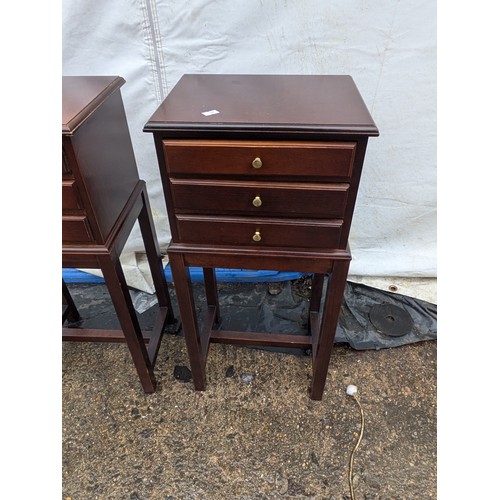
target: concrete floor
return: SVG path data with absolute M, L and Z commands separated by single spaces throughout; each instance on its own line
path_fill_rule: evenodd
M 183 337 L 174 325 L 164 337 L 155 370 L 160 387 L 152 396 L 143 394 L 126 345 L 63 343 L 63 442 L 62 498 L 67 499 L 251 499 L 284 498 L 349 499 L 349 459 L 360 429 L 360 415 L 355 401 L 344 393 L 348 383 L 357 385 L 366 421 L 363 439 L 354 459 L 354 482 L 357 499 L 436 499 L 436 341 L 425 341 L 389 349 L 357 351 L 345 345 L 334 345 L 323 402 L 310 401 L 307 390 L 311 375 L 311 359 L 305 355 L 261 350 L 215 344 L 211 346 L 207 366 L 208 386 L 206 392 L 194 392 L 192 382 L 176 378 L 179 367 L 188 366 Z M 74 293 L 82 315 L 105 299 Z M 107 327 L 104 315 L 92 318 Z M 147 322 L 151 311 L 147 311 L 140 319 Z M 70 285 L 71 292 L 78 292 L 80 285 Z

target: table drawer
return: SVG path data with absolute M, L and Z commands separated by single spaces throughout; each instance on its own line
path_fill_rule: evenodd
M 177 213 L 185 213 L 241 214 L 298 217 L 343 218 L 346 205 L 349 185 L 345 183 L 331 184 L 255 182 L 192 180 L 171 179 L 173 201 Z
M 69 160 L 65 151 L 64 146 L 62 149 L 62 172 L 63 176 L 68 175 L 72 173 Z
M 76 184 L 76 182 L 73 178 L 68 180 L 62 180 L 62 210 L 71 210 L 84 208 L 80 198 Z
M 339 244 L 343 220 L 290 220 L 263 218 L 218 217 L 178 215 L 176 217 L 181 242 L 198 244 L 267 247 L 324 248 L 336 248 Z
M 167 168 L 172 175 L 218 175 L 277 176 L 325 177 L 346 178 L 351 176 L 354 161 L 356 142 L 314 142 L 240 141 L 164 140 L 163 145 Z
M 90 243 L 94 242 L 93 234 L 86 216 L 82 215 L 74 215 L 70 216 L 62 216 L 62 239 L 63 243 Z

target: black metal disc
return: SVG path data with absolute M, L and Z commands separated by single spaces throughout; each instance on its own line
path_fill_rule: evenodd
M 379 304 L 372 307 L 369 314 L 370 320 L 371 322 L 379 333 L 393 337 L 399 337 L 407 334 L 412 330 L 414 322 L 409 313 L 401 307 L 390 304 Z

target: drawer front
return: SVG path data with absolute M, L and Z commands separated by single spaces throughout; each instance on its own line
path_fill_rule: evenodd
M 178 215 L 176 218 L 181 241 L 187 243 L 213 245 L 224 245 L 266 247 L 324 248 L 335 248 L 339 245 L 342 226 L 342 220 L 321 221 L 317 220 L 287 220 L 266 218 L 213 217 Z
M 324 177 L 347 178 L 351 177 L 356 146 L 356 142 L 327 142 L 229 141 L 175 140 L 164 140 L 163 145 L 167 168 L 172 175 L 232 175 L 260 177 L 265 176 Z
M 87 219 L 85 216 L 74 215 L 76 216 L 62 216 L 62 239 L 63 243 L 90 243 L 94 242 L 93 235 Z
M 244 182 L 171 179 L 173 201 L 177 213 L 191 213 L 236 214 L 297 217 L 343 218 L 346 205 L 349 185 L 344 183 L 334 184 L 277 183 L 265 182 Z
M 62 185 L 62 210 L 69 210 L 82 209 L 83 205 L 80 198 L 76 184 L 76 182 L 73 178 L 69 180 L 63 180 Z
M 64 148 L 63 146 L 62 153 L 62 172 L 63 176 L 66 176 L 71 174 L 72 172 L 69 161 Z

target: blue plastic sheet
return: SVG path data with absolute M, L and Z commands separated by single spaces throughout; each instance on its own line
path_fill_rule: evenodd
M 268 270 L 254 270 L 234 269 L 216 268 L 216 278 L 220 282 L 277 282 L 300 279 L 305 273 L 293 272 L 284 272 Z M 63 278 L 66 283 L 104 283 L 103 278 L 76 269 L 68 268 L 63 268 L 62 272 Z M 192 282 L 203 282 L 203 272 L 201 267 L 190 267 L 190 274 Z M 172 282 L 172 274 L 169 264 L 165 269 L 165 277 L 168 282 Z

